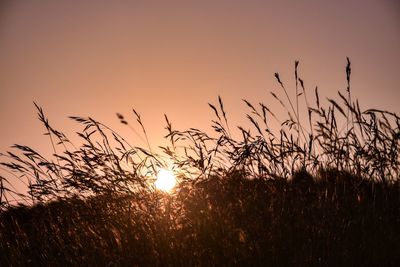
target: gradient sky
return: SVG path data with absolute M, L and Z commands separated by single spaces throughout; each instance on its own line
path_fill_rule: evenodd
M 274 79 L 274 73 L 278 71 L 290 90 L 294 88 L 294 60 L 300 60 L 300 74 L 309 90 L 313 90 L 317 84 L 323 97 L 334 97 L 338 90 L 344 90 L 346 85 L 345 73 L 346 55 L 352 60 L 352 83 L 353 97 L 359 99 L 363 108 L 381 108 L 399 113 L 400 87 L 400 6 L 397 0 L 275 1 L 91 1 L 14 1 L 1 0 L 0 8 L 0 151 L 4 152 L 14 143 L 27 144 L 41 151 L 50 151 L 50 146 L 37 119 L 33 101 L 42 106 L 55 127 L 70 133 L 80 129 L 66 118 L 70 115 L 92 116 L 118 130 L 122 128 L 114 113 L 119 112 L 130 118 L 132 107 L 141 113 L 153 146 L 157 146 L 165 132 L 163 114 L 167 114 L 176 128 L 198 127 L 206 130 L 213 117 L 207 103 L 216 101 L 218 94 L 223 98 L 231 124 L 240 124 L 245 120 L 243 98 L 256 102 L 262 101 L 276 111 L 280 110 L 268 92 L 279 89 Z M 131 134 L 130 141 L 141 145 L 141 141 Z

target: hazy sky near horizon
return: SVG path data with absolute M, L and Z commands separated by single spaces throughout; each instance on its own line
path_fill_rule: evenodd
M 300 60 L 300 73 L 311 95 L 317 84 L 323 97 L 335 97 L 337 90 L 344 90 L 346 85 L 345 70 L 347 56 L 352 60 L 352 89 L 354 98 L 358 98 L 363 108 L 381 108 L 399 113 L 400 87 L 400 3 L 394 0 L 278 1 L 52 1 L 18 1 L 2 0 L 0 4 L 0 151 L 4 152 L 14 143 L 28 144 L 40 151 L 50 149 L 49 141 L 42 135 L 43 129 L 37 119 L 33 101 L 41 105 L 56 128 L 72 133 L 80 128 L 66 118 L 71 115 L 91 116 L 117 129 L 122 129 L 115 115 L 116 111 L 122 113 L 133 123 L 131 108 L 138 110 L 141 114 L 153 145 L 156 146 L 165 132 L 163 114 L 167 114 L 174 125 L 180 129 L 190 127 L 207 128 L 213 118 L 207 102 L 216 102 L 218 94 L 223 98 L 231 125 L 241 124 L 245 119 L 246 108 L 241 99 L 245 98 L 256 103 L 262 101 L 274 110 L 281 110 L 268 92 L 272 90 L 280 91 L 273 74 L 278 71 L 289 90 L 294 90 L 294 60 Z M 132 135 L 130 141 L 142 145 L 139 139 Z

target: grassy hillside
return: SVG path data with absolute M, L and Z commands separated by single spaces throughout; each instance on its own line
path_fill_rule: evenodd
M 0 234 L 0 261 L 3 266 L 214 266 L 366 266 L 396 266 L 400 259 L 400 245 L 398 241 L 400 234 L 400 205 L 399 182 L 387 187 L 380 183 L 368 182 L 344 172 L 326 171 L 314 178 L 306 173 L 297 173 L 290 182 L 285 179 L 267 180 L 263 179 L 249 180 L 240 172 L 228 173 L 222 177 L 212 177 L 206 182 L 199 183 L 189 188 L 182 186 L 176 194 L 170 195 L 155 192 L 148 194 L 142 193 L 135 196 L 116 196 L 100 195 L 86 199 L 73 198 L 30 207 L 20 207 L 11 209 L 1 215 Z
M 358 101 L 352 98 L 350 82 L 351 64 L 347 59 L 346 73 L 347 87 L 345 93 L 338 92 L 338 99 L 320 99 L 317 88 L 310 93 L 299 74 L 299 62 L 294 62 L 295 89 L 289 91 L 279 73 L 275 74 L 279 91 L 270 93 L 288 116 L 280 119 L 263 103 L 253 104 L 246 100 L 248 125 L 231 128 L 223 101 L 219 96 L 217 105 L 209 104 L 216 117 L 212 120 L 213 134 L 197 129 L 176 130 L 165 115 L 168 145 L 160 148 L 160 154 L 150 147 L 143 120 L 138 112 L 133 110 L 142 138 L 148 145 L 144 148 L 131 144 L 114 130 L 90 117 L 70 117 L 82 127 L 77 133 L 82 143 L 73 144 L 69 138 L 51 124 L 40 106 L 36 105 L 39 117 L 54 149 L 54 158 L 46 158 L 29 146 L 15 145 L 14 150 L 1 155 L 1 165 L 9 170 L 10 177 L 0 177 L 0 266 L 7 266 L 308 266 L 395 266 L 400 260 L 400 180 L 400 117 L 389 111 L 374 109 L 362 110 Z M 163 193 L 154 187 L 156 173 L 162 168 L 171 170 L 180 182 L 171 194 Z M 26 183 L 29 189 L 27 194 L 16 193 L 11 186 L 14 178 Z M 139 134 L 123 114 L 116 114 L 121 123 Z M 14 205 L 18 198 L 25 202 L 26 206 Z M 279 128 L 271 127 L 272 122 L 279 123 Z

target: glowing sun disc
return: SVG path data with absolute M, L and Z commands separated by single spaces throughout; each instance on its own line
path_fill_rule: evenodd
M 175 177 L 173 173 L 171 171 L 163 169 L 162 169 L 158 172 L 157 177 L 157 179 L 155 183 L 155 187 L 159 190 L 161 190 L 167 192 L 171 191 L 175 186 L 177 182 Z

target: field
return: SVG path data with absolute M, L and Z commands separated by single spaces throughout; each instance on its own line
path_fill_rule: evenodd
M 347 59 L 346 74 L 347 86 L 346 93 L 339 92 L 339 101 L 328 99 L 328 105 L 324 107 L 316 89 L 310 94 L 299 74 L 299 62 L 295 62 L 295 89 L 289 92 L 279 74 L 274 74 L 281 91 L 270 93 L 288 115 L 286 119 L 280 119 L 263 103 L 253 104 L 244 100 L 245 105 L 249 108 L 248 120 L 251 127 L 241 126 L 231 129 L 222 99 L 218 98 L 218 105 L 209 104 L 215 115 L 212 125 L 215 131 L 211 134 L 197 129 L 175 130 L 166 115 L 166 128 L 169 145 L 161 148 L 162 154 L 130 144 L 115 131 L 92 118 L 70 117 L 84 128 L 77 133 L 83 142 L 77 146 L 50 124 L 41 107 L 37 105 L 38 115 L 54 148 L 54 158 L 46 159 L 38 152 L 26 146 L 15 145 L 16 152 L 3 153 L 1 164 L 16 175 L 9 177 L 1 177 L 0 252 L 0 266 L 396 266 L 400 260 L 400 204 L 399 159 L 400 119 L 395 113 L 374 109 L 361 110 L 358 102 L 352 99 L 350 83 L 351 65 Z M 176 176 L 179 183 L 171 193 L 162 192 L 154 187 L 154 177 L 161 168 L 170 169 Z M 11 179 L 29 179 L 29 193 L 22 195 L 12 190 Z M 145 140 L 149 144 L 143 120 L 139 113 L 132 110 Z M 117 115 L 122 124 L 135 130 L 121 113 Z M 270 124 L 273 119 L 280 124 L 281 129 L 271 129 Z M 23 198 L 27 204 L 14 205 L 12 199 Z M 238 130 L 241 138 L 234 137 L 233 130 Z M 305 102 L 304 113 L 299 105 Z M 315 106 L 309 105 L 313 97 Z
M 0 260 L 4 266 L 230 266 L 387 266 L 396 266 L 400 259 L 400 245 L 398 241 L 400 220 L 399 183 L 386 188 L 380 183 L 371 183 L 360 180 L 350 174 L 328 171 L 320 174 L 316 180 L 305 173 L 298 173 L 290 183 L 285 180 L 249 180 L 240 173 L 232 173 L 222 177 L 214 177 L 189 189 L 182 188 L 176 195 L 154 194 L 142 195 L 138 198 L 133 196 L 114 196 L 101 195 L 83 200 L 77 198 L 55 201 L 31 208 L 21 207 L 10 210 L 1 215 L 1 252 Z

